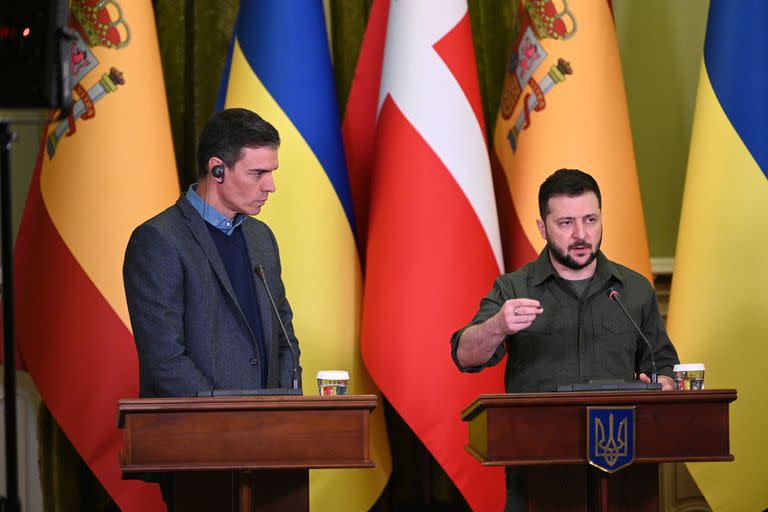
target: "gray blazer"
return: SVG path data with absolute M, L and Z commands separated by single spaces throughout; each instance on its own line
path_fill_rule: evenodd
M 127 246 L 123 272 L 128 308 L 138 353 L 141 397 L 182 397 L 213 389 L 256 389 L 261 387 L 261 374 L 265 365 L 258 358 L 255 338 L 243 313 L 217 249 L 201 216 L 183 195 L 176 204 L 136 228 Z M 286 330 L 298 354 L 298 344 L 292 327 L 292 312 L 285 294 L 277 245 L 273 232 L 262 222 L 248 216 L 241 225 L 252 266 L 262 265 Z M 284 337 L 274 317 L 266 290 L 259 278 L 253 274 L 268 364 L 267 388 L 291 387 L 292 358 Z

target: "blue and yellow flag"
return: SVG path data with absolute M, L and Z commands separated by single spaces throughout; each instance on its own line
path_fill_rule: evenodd
M 768 301 L 764 298 L 768 285 L 768 236 L 768 96 L 765 92 L 768 79 L 768 33 L 765 29 L 765 20 L 768 16 L 768 2 L 761 0 L 738 1 L 711 0 L 689 158 L 669 310 L 669 330 L 683 362 L 706 364 L 706 388 L 737 388 L 739 398 L 731 406 L 730 439 L 735 462 L 689 464 L 689 469 L 713 510 L 722 511 L 762 510 L 768 508 L 768 490 L 766 473 L 768 417 L 765 406 L 768 394 L 765 382 L 765 365 L 768 360 Z
M 275 173 L 276 189 L 274 198 L 258 217 L 273 229 L 279 243 L 286 291 L 294 312 L 294 327 L 300 343 L 305 391 L 311 395 L 317 370 L 349 369 L 351 394 L 372 394 L 378 392 L 363 366 L 358 343 L 360 323 L 362 288 L 361 268 L 354 233 L 351 198 L 341 139 L 340 124 L 322 1 L 285 2 L 280 0 L 245 1 L 241 1 L 230 54 L 220 94 L 219 108 L 244 107 L 256 112 L 274 125 L 280 133 L 279 170 Z M 310 507 L 313 511 L 368 511 L 383 490 L 391 471 L 391 462 L 381 400 L 371 420 L 371 453 L 376 469 L 310 470 Z

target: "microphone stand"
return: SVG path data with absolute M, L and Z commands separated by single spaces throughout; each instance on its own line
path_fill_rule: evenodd
M 269 299 L 273 311 L 277 320 L 282 333 L 290 350 L 292 358 L 292 390 L 299 390 L 298 379 L 298 373 L 297 369 L 298 363 L 296 353 L 292 343 L 283 323 L 267 282 L 266 275 L 263 267 L 260 263 L 254 269 L 257 275 L 263 283 Z
M 651 373 L 651 383 L 657 384 L 657 369 L 653 349 L 645 335 L 636 323 L 623 304 L 619 297 L 619 293 L 612 288 L 609 291 L 608 295 L 610 299 L 618 304 L 637 332 L 645 343 L 649 350 L 652 370 Z

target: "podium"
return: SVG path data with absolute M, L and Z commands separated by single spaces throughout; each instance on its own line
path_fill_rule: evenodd
M 466 449 L 485 466 L 525 466 L 528 511 L 659 511 L 658 463 L 670 462 L 733 461 L 729 446 L 729 403 L 737 399 L 736 390 L 704 390 L 706 391 L 606 392 L 512 394 L 482 395 L 462 412 L 462 420 L 468 422 L 469 442 Z M 633 463 L 611 474 L 591 466 L 587 456 L 587 411 L 589 407 L 634 408 L 635 458 Z
M 123 477 L 159 482 L 158 477 L 172 479 L 176 512 L 213 510 L 251 511 L 256 510 L 309 511 L 309 468 L 374 468 L 370 457 L 369 418 L 377 400 L 375 395 L 354 396 L 276 396 L 128 399 L 119 401 L 118 426 L 124 429 L 124 445 L 119 458 Z

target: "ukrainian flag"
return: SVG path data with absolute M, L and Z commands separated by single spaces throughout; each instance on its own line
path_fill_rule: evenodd
M 768 273 L 765 266 L 768 261 L 768 128 L 768 32 L 764 29 L 768 15 L 768 2 L 761 0 L 711 0 L 691 143 L 669 310 L 669 330 L 683 362 L 701 362 L 706 364 L 705 387 L 710 388 L 737 388 L 739 397 L 731 406 L 730 440 L 735 462 L 689 464 L 689 469 L 713 510 L 722 511 L 763 510 L 768 508 L 766 464 L 768 449 L 765 437 L 768 426 L 766 375 L 768 319 Z
M 341 139 L 340 124 L 322 1 L 243 0 L 240 5 L 231 49 L 220 94 L 219 108 L 244 107 L 256 112 L 274 125 L 280 133 L 279 169 L 275 174 L 277 192 L 259 217 L 273 229 L 280 245 L 284 282 L 294 313 L 294 327 L 301 346 L 305 391 L 311 395 L 317 370 L 340 369 L 350 370 L 350 394 L 370 394 L 378 392 L 363 366 L 358 345 L 362 290 L 361 266 L 355 240 L 351 198 Z M 310 506 L 312 510 L 357 511 L 370 509 L 386 484 L 391 470 L 391 461 L 381 401 L 373 414 L 371 425 L 371 450 L 376 469 L 310 470 Z

